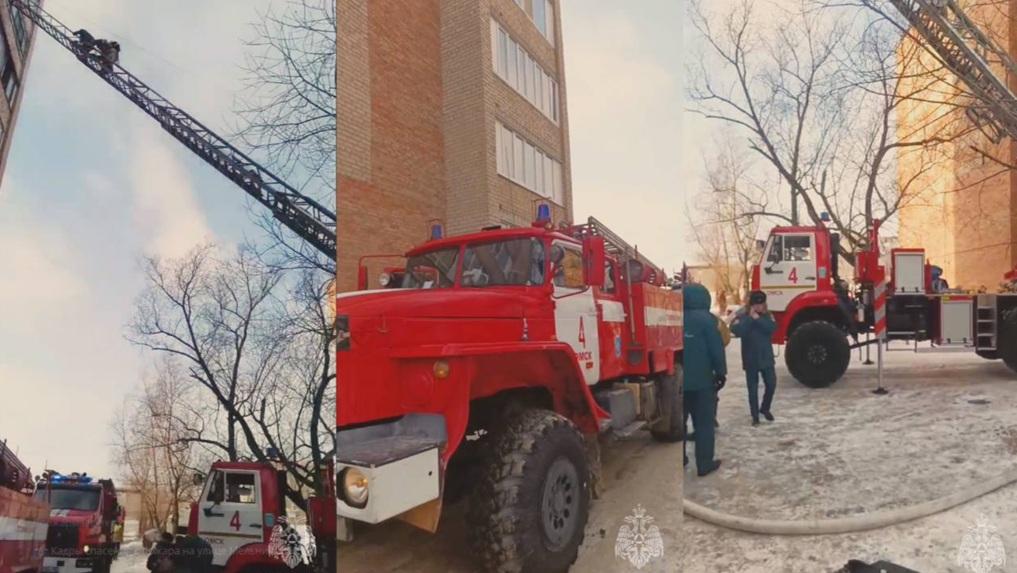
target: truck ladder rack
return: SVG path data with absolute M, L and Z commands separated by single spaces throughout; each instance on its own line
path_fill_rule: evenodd
M 336 257 L 336 214 L 308 196 L 304 195 L 249 157 L 116 63 L 108 61 L 78 40 L 70 29 L 40 7 L 37 0 L 11 0 L 12 6 L 16 7 L 40 29 L 77 57 L 83 64 L 159 123 L 172 136 L 270 210 L 277 220 L 329 258 Z
M 580 239 L 589 236 L 598 236 L 604 238 L 606 251 L 622 261 L 637 260 L 645 266 L 659 272 L 663 269 L 638 252 L 638 247 L 632 247 L 619 236 L 598 220 L 591 216 L 586 223 L 572 226 L 571 233 L 575 238 Z
M 1005 73 L 1017 78 L 1017 66 L 1007 52 L 985 35 L 967 16 L 954 0 L 888 0 L 923 39 L 942 63 L 964 83 L 978 100 L 967 111 L 969 118 L 977 125 L 987 128 L 991 132 L 985 134 L 997 143 L 1006 135 L 1017 140 L 1017 98 L 1004 81 L 993 72 L 986 58 L 989 54 L 1002 65 Z

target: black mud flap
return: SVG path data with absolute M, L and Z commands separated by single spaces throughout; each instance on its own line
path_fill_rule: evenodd
M 834 573 L 920 573 L 918 571 L 885 561 L 879 561 L 871 564 L 867 564 L 859 560 L 851 560 L 842 568 Z

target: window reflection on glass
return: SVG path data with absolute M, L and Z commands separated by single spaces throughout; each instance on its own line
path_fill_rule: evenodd
M 806 235 L 800 235 L 796 236 L 787 236 L 783 237 L 783 261 L 794 261 L 799 262 L 812 260 L 811 237 Z
M 781 260 L 783 237 L 781 236 L 774 236 L 770 245 L 767 257 L 767 261 L 771 263 L 775 263 Z
M 226 476 L 226 502 L 231 503 L 240 503 L 251 504 L 256 503 L 255 484 L 255 478 L 254 474 L 244 473 L 228 473 Z
M 224 500 L 223 479 L 223 475 L 220 471 L 215 471 L 209 481 L 209 488 L 206 500 L 213 502 L 221 502 Z
M 582 288 L 586 285 L 583 280 L 582 263 L 582 257 L 581 252 L 574 248 L 564 247 L 560 245 L 554 245 L 553 250 L 554 285 L 567 288 Z
M 613 264 L 609 261 L 605 261 L 605 268 L 604 285 L 601 290 L 606 293 L 615 293 L 615 282 L 613 274 L 614 270 Z
M 464 255 L 462 278 L 462 287 L 510 286 L 536 286 L 544 283 L 544 246 L 540 240 L 532 238 L 522 238 L 467 246 Z
M 402 288 L 451 288 L 454 284 L 459 252 L 458 247 L 452 247 L 437 250 L 413 256 L 407 261 L 406 272 L 403 279 Z

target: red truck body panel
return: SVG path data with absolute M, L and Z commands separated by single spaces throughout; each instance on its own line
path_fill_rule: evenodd
M 35 499 L 30 495 L 0 486 L 0 573 L 17 573 L 23 571 L 41 571 L 44 557 L 49 514 L 49 507 L 45 502 Z
M 673 371 L 682 343 L 681 294 L 633 277 L 630 293 L 618 259 L 606 256 L 612 270 L 612 287 L 589 287 L 575 294 L 591 297 L 589 314 L 578 317 L 578 340 L 565 340 L 562 310 L 577 300 L 575 296 L 559 296 L 549 281 L 542 285 L 463 287 L 459 273 L 465 256 L 459 256 L 455 286 L 426 289 L 389 289 L 337 294 L 336 309 L 348 332 L 348 347 L 340 346 L 337 358 L 337 427 L 341 429 L 394 420 L 411 413 L 428 413 L 444 415 L 448 440 L 440 456 L 444 466 L 461 442 L 468 422 L 471 401 L 514 389 L 538 388 L 550 394 L 555 410 L 573 420 L 586 433 L 596 433 L 607 414 L 595 403 L 590 387 L 600 381 Z M 430 241 L 407 252 L 408 258 L 446 247 L 464 249 L 466 245 L 526 238 L 542 241 L 549 253 L 554 244 L 580 250 L 583 242 L 563 232 L 535 226 L 526 228 L 492 230 Z M 448 377 L 438 380 L 434 371 L 438 360 L 448 363 Z M 650 269 L 646 276 L 664 277 L 663 270 Z M 546 260 L 544 273 L 551 276 L 550 260 Z

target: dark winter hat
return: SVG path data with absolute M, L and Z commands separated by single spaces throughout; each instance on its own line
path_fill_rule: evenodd
M 752 291 L 749 296 L 749 305 L 766 304 L 766 296 L 765 292 L 756 290 L 758 291 Z

